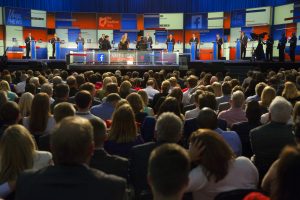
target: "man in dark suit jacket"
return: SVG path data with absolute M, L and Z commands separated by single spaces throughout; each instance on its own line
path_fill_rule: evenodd
M 149 42 L 150 43 L 150 47 L 152 50 L 152 46 L 153 42 L 152 37 L 148 34 L 150 33 L 147 33 L 145 39 L 147 46 Z
M 102 171 L 108 174 L 111 174 L 119 176 L 128 179 L 128 164 L 129 166 L 128 159 L 117 156 L 111 155 L 106 152 L 103 147 L 104 143 L 107 139 L 106 126 L 105 122 L 99 118 L 94 118 L 89 120 L 92 125 L 94 129 L 94 139 L 95 147 L 94 154 L 90 162 L 90 166 L 94 168 Z
M 51 39 L 50 43 L 51 41 L 52 47 L 52 57 L 54 57 L 56 49 L 54 48 L 56 48 L 55 43 L 60 41 L 60 38 L 56 36 L 58 35 L 56 34 L 53 35 L 55 36 Z
M 248 38 L 245 34 L 245 31 L 244 33 L 242 30 L 240 39 L 241 43 L 241 59 L 245 59 L 246 55 L 247 44 L 248 42 Z
M 91 200 L 102 199 L 119 200 L 125 198 L 126 181 L 122 178 L 112 175 L 108 175 L 101 171 L 95 169 L 89 168 L 87 164 L 91 157 L 94 151 L 93 136 L 93 128 L 89 121 L 83 118 L 77 117 L 69 117 L 62 120 L 55 128 L 51 136 L 51 144 L 55 165 L 56 166 L 50 166 L 37 171 L 27 171 L 19 176 L 16 186 L 16 200 L 41 200 L 39 199 L 50 200 L 56 199 L 61 200 L 69 199 L 78 200 L 86 199 Z
M 110 43 L 110 39 L 108 35 L 106 35 L 104 40 L 102 41 L 101 46 L 101 50 L 106 51 L 110 50 L 112 48 Z
M 175 39 L 174 39 L 172 34 L 169 34 L 169 36 L 166 42 L 167 46 L 167 51 L 168 49 L 169 43 L 173 43 L 173 47 L 172 51 L 174 51 L 175 41 Z
M 294 136 L 292 132 L 292 126 L 287 124 L 289 120 L 293 109 L 291 104 L 286 100 L 282 97 L 276 97 L 272 102 L 269 108 L 269 110 L 271 121 L 264 125 L 258 127 L 250 131 L 250 139 L 252 148 L 254 155 L 254 163 L 258 169 L 261 179 L 265 174 L 273 162 L 277 159 L 283 148 L 287 145 L 295 145 L 295 140 Z
M 79 33 L 78 38 L 77 37 L 76 42 L 77 46 L 79 42 L 82 42 L 83 47 L 85 42 L 84 38 L 83 38 L 81 33 Z
M 297 40 L 296 33 L 292 33 L 292 35 L 289 41 L 290 45 L 290 58 L 292 62 L 295 62 L 295 51 L 297 44 Z
M 31 33 L 28 33 L 28 37 L 25 38 L 26 50 L 26 58 L 29 59 L 29 55 L 31 48 L 31 41 L 34 41 L 34 39 L 31 35 Z
M 282 33 L 282 36 L 280 40 L 279 41 L 277 49 L 279 50 L 279 60 L 280 62 L 284 62 L 285 60 L 285 51 L 287 40 L 286 35 L 285 37 L 285 33 Z
M 99 49 L 102 49 L 102 44 L 105 39 L 105 36 L 107 35 L 103 34 L 102 35 L 99 39 L 99 41 L 98 39 Z
M 221 58 L 221 52 L 223 41 L 223 40 L 218 33 L 216 36 L 216 40 L 218 52 L 218 60 L 222 59 Z
M 182 131 L 183 125 L 182 121 L 179 117 L 172 113 L 163 113 L 158 119 L 156 123 L 157 135 L 157 142 L 151 142 L 136 146 L 132 149 L 129 160 L 130 160 L 130 166 L 129 171 L 131 180 L 135 188 L 135 192 L 138 198 L 142 192 L 146 194 L 151 192 L 147 183 L 147 171 L 148 161 L 151 153 L 153 149 L 165 143 L 177 143 L 181 138 Z

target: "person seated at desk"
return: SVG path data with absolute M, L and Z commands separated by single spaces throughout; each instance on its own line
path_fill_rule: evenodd
M 104 39 L 101 44 L 101 50 L 106 51 L 111 49 L 112 48 L 110 43 L 110 39 L 108 35 L 105 35 Z
M 129 46 L 129 42 L 127 38 L 127 34 L 125 33 L 122 37 L 120 42 L 118 46 L 119 50 L 128 50 Z

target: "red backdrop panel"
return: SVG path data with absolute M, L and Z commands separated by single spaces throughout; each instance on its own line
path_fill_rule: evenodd
M 97 18 L 95 13 L 74 13 L 73 12 L 72 17 L 74 21 L 72 22 L 72 26 L 81 29 L 97 29 Z
M 119 14 L 99 14 L 98 16 L 99 26 L 98 28 L 103 30 L 120 30 L 121 28 L 121 15 Z

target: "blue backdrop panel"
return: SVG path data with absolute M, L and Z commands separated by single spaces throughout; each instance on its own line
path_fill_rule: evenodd
M 282 33 L 283 33 L 287 32 L 285 30 L 286 26 L 284 25 L 276 25 L 272 26 L 272 31 L 274 40 L 280 40 L 281 38 Z
M 250 34 L 253 32 L 253 28 L 251 27 L 243 27 L 242 26 L 241 31 L 245 32 L 245 33 L 249 39 L 250 38 L 251 38 Z
M 72 20 L 71 22 L 72 17 L 71 13 L 70 13 L 59 12 L 55 14 L 56 29 L 57 28 L 72 27 Z
M 47 59 L 47 48 L 40 48 L 36 49 L 36 55 L 37 59 Z
M 88 1 L 76 0 L 5 0 L 0 0 L 0 6 L 6 6 L 17 7 L 50 11 L 54 12 L 55 11 L 89 12 L 128 13 L 149 13 L 172 12 L 187 12 L 185 13 L 197 12 L 229 11 L 248 8 L 267 6 L 275 6 L 295 2 L 295 0 L 225 0 L 190 0 L 186 1 L 182 0 L 128 0 L 124 1 L 118 0 L 90 0 Z
M 144 17 L 144 28 L 147 29 L 159 28 L 159 14 L 145 14 Z
M 161 43 L 165 43 L 167 39 L 168 33 L 167 31 L 156 31 L 155 34 L 155 42 Z M 171 33 L 170 31 L 169 33 Z
M 68 32 L 68 41 L 71 42 L 76 42 L 76 38 L 77 39 L 80 32 L 80 29 L 69 29 Z
M 122 15 L 121 24 L 122 30 L 136 30 L 137 28 L 137 18 L 136 14 L 124 14 Z
M 209 29 L 211 30 L 200 31 L 200 41 L 203 42 L 212 42 L 216 41 L 216 35 L 219 34 L 221 38 L 222 37 L 223 38 L 224 33 L 223 29 Z
M 31 11 L 30 9 L 14 8 L 6 7 L 5 10 L 5 24 L 7 25 L 24 26 L 30 27 L 31 25 Z
M 236 11 L 232 11 L 231 14 L 231 27 L 241 27 L 245 26 L 246 22 L 246 11 L 244 10 L 238 10 Z
M 185 15 L 185 29 L 189 30 L 202 29 L 207 29 L 208 27 L 208 15 L 207 13 L 204 13 L 200 14 L 189 14 Z

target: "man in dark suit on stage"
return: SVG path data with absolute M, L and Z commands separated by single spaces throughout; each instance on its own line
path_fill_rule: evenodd
M 221 58 L 221 50 L 223 42 L 223 40 L 218 33 L 216 36 L 216 40 L 218 52 L 218 60 L 222 59 Z
M 31 35 L 31 33 L 28 33 L 28 37 L 25 38 L 26 50 L 26 58 L 29 59 L 30 57 L 29 56 L 31 48 L 31 41 L 34 41 L 34 39 Z
M 199 40 L 195 35 L 193 32 L 192 37 L 189 42 L 190 46 L 193 41 L 195 44 L 195 51 L 196 59 L 198 57 L 197 54 L 197 50 L 199 42 Z
M 105 34 L 104 39 L 101 44 L 101 50 L 107 51 L 111 49 L 112 48 L 110 43 L 110 39 L 108 35 L 106 35 Z
M 241 59 L 245 59 L 246 55 L 247 44 L 248 42 L 248 38 L 245 34 L 245 31 L 244 33 L 242 30 L 240 39 L 241 43 Z
M 295 62 L 295 52 L 297 44 L 297 40 L 296 33 L 292 33 L 292 35 L 289 41 L 290 45 L 290 53 L 289 53 L 291 61 L 294 62 Z
M 90 122 L 86 119 L 79 117 L 67 117 L 57 124 L 51 136 L 50 143 L 55 165 L 47 167 L 37 171 L 32 170 L 26 171 L 19 176 L 16 185 L 16 193 L 15 200 L 22 200 L 28 199 L 33 200 L 51 200 L 55 199 L 60 200 L 71 199 L 76 200 L 87 199 L 91 200 L 98 199 L 102 199 L 119 200 L 124 198 L 126 193 L 126 183 L 125 179 L 113 175 L 109 175 L 101 171 L 89 167 L 88 164 L 94 152 L 93 128 Z
M 105 36 L 107 35 L 103 34 L 102 35 L 99 39 L 99 41 L 98 39 L 99 49 L 102 49 L 102 44 L 105 39 Z
M 267 61 L 273 61 L 273 50 L 274 40 L 272 34 L 268 34 L 268 38 L 265 44 L 266 44 L 267 48 L 266 46 L 266 57 Z
M 107 135 L 107 131 L 105 122 L 99 118 L 93 118 L 89 120 L 91 123 L 94 129 L 94 133 L 95 151 L 90 163 L 90 166 L 94 168 L 102 171 L 108 174 L 111 174 L 122 177 L 126 179 L 128 178 L 128 166 L 129 164 L 127 159 L 126 158 L 118 157 L 120 156 L 111 155 L 105 151 L 103 147 L 106 140 L 108 136 Z
M 167 50 L 168 49 L 169 43 L 173 43 L 173 47 L 172 51 L 174 51 L 175 41 L 175 39 L 174 39 L 172 34 L 169 34 L 169 36 L 166 42 L 167 46 Z
M 150 47 L 152 50 L 152 46 L 153 42 L 152 38 L 148 32 L 146 34 L 145 40 L 148 47 L 148 43 L 150 43 Z
M 279 60 L 280 62 L 284 62 L 285 60 L 285 51 L 287 40 L 286 35 L 285 37 L 285 33 L 282 33 L 282 36 L 280 40 L 279 41 L 277 49 L 279 49 Z
M 84 38 L 83 38 L 81 33 L 79 33 L 77 40 L 76 38 L 76 43 L 78 46 L 78 42 L 82 42 L 83 47 L 85 42 Z
M 51 39 L 50 43 L 51 41 L 52 47 L 52 57 L 56 56 L 55 55 L 56 47 L 55 48 L 55 43 L 60 41 L 60 38 L 56 36 L 58 35 L 56 34 L 53 35 L 55 36 Z

